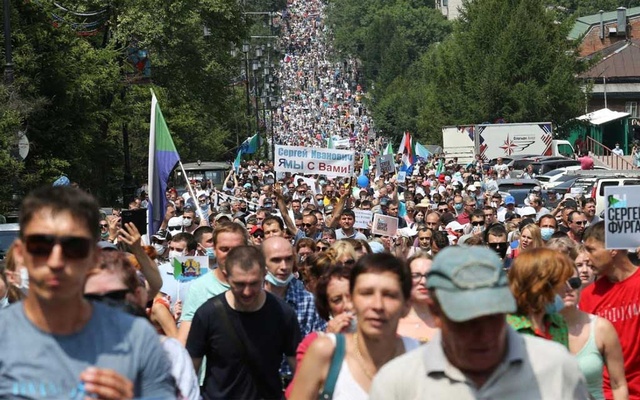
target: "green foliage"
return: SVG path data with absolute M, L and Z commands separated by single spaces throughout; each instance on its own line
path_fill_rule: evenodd
M 146 0 L 118 0 L 109 6 L 107 29 L 88 37 L 79 36 L 71 22 L 90 22 L 92 18 L 75 20 L 48 2 L 12 2 L 12 36 L 16 81 L 12 87 L 0 86 L 0 145 L 7 150 L 18 129 L 26 130 L 32 146 L 24 164 L 11 159 L 6 150 L 0 151 L 0 171 L 13 171 L 3 176 L 10 181 L 0 181 L 0 212 L 7 207 L 7 200 L 15 190 L 22 193 L 37 185 L 51 182 L 63 174 L 98 196 L 104 204 L 113 204 L 120 195 L 124 170 L 123 131 L 128 131 L 132 171 L 138 185 L 146 182 L 150 107 L 150 87 L 154 87 L 182 159 L 188 162 L 197 158 L 227 160 L 234 156 L 228 148 L 235 145 L 229 138 L 244 126 L 243 114 L 236 111 L 237 104 L 243 101 L 229 81 L 238 74 L 239 64 L 228 54 L 232 43 L 239 43 L 247 30 L 241 5 L 231 0 L 174 1 Z M 129 45 L 148 50 L 151 63 L 151 82 L 130 74 L 135 69 L 126 61 Z M 83 0 L 65 0 L 61 5 L 75 11 L 93 11 L 105 4 Z M 56 27 L 52 23 L 52 12 L 65 17 Z M 211 35 L 203 35 L 206 26 Z

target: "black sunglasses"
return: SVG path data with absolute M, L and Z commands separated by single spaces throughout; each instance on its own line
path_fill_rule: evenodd
M 325 251 L 330 247 L 321 246 L 317 246 L 317 251 L 320 252 Z
M 310 227 L 316 225 L 314 224 L 304 223 L 302 224 L 301 225 L 301 226 L 306 227 Z
M 264 238 L 264 234 L 260 233 L 254 233 L 252 236 L 255 238 Z
M 110 301 L 121 302 L 125 300 L 127 295 L 131 291 L 128 289 L 123 289 L 119 290 L 115 290 L 99 294 L 95 293 L 89 294 L 84 295 L 85 299 L 90 300 L 102 302 L 106 301 Z
M 100 228 L 108 228 L 109 225 L 107 224 L 99 224 Z
M 485 224 L 485 222 L 483 221 L 475 221 L 471 222 L 471 225 L 474 226 L 484 226 Z
M 582 282 L 580 278 L 578 277 L 571 277 L 567 282 L 572 289 L 577 289 L 581 287 L 582 286 Z
M 49 256 L 56 243 L 61 245 L 64 257 L 68 259 L 81 259 L 85 258 L 89 255 L 93 241 L 91 238 L 70 236 L 59 236 L 43 234 L 25 235 L 24 240 L 27 252 L 35 256 L 39 256 L 44 257 Z
M 495 250 L 498 249 L 506 249 L 508 245 L 508 243 L 507 242 L 504 242 L 500 243 L 488 243 L 488 246 L 493 249 Z

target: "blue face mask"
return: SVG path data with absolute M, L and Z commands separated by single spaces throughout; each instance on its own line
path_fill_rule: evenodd
M 463 203 L 454 203 L 454 209 L 457 211 L 459 211 L 463 209 Z
M 555 231 L 553 228 L 545 227 L 540 229 L 542 238 L 545 242 L 546 241 L 550 240 Z
M 545 306 L 545 313 L 547 314 L 551 314 L 560 312 L 564 307 L 564 302 L 561 296 L 557 294 L 556 293 L 553 303 L 550 303 Z
M 207 255 L 209 259 L 211 259 L 215 258 L 215 253 L 213 248 L 212 247 L 210 248 L 205 248 L 206 254 Z
M 267 272 L 266 277 L 265 276 L 266 281 L 273 285 L 277 287 L 284 287 L 288 285 L 294 277 L 294 275 L 290 274 L 288 278 L 286 280 L 282 280 L 273 275 L 271 272 Z

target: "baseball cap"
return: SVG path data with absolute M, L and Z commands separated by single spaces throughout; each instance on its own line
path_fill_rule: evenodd
M 537 214 L 535 209 L 533 207 L 527 206 L 522 208 L 521 207 L 519 214 L 524 217 L 531 216 L 531 215 L 535 216 Z
M 508 280 L 502 262 L 494 251 L 480 246 L 467 246 L 463 245 L 447 247 L 437 254 L 427 275 L 427 287 L 435 290 L 436 297 L 445 315 L 451 320 L 457 322 L 462 322 L 489 315 L 512 313 L 516 311 L 516 304 L 508 284 Z
M 158 230 L 157 233 L 152 236 L 154 238 L 160 241 L 165 241 L 170 239 L 171 238 L 171 234 L 166 230 L 162 229 L 160 230 Z
M 259 226 L 255 225 L 257 226 L 253 226 L 249 232 L 252 235 L 258 231 L 264 232 L 263 231 L 263 229 Z
M 509 195 L 510 196 L 506 196 L 504 201 L 505 205 L 511 204 L 515 205 L 515 198 L 513 196 Z
M 214 220 L 217 222 L 221 219 L 223 218 L 227 218 L 230 222 L 231 221 L 233 220 L 233 216 L 230 214 L 221 213 L 216 215 Z

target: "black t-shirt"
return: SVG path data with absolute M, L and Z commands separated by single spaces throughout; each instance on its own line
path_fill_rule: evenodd
M 186 347 L 190 355 L 195 358 L 207 357 L 207 362 L 203 395 L 204 399 L 282 399 L 282 388 L 279 371 L 283 355 L 294 356 L 301 337 L 300 330 L 295 312 L 287 303 L 268 293 L 264 304 L 260 310 L 253 312 L 240 312 L 230 308 L 224 293 L 217 296 L 222 299 L 225 309 L 238 338 L 245 344 L 249 356 L 253 363 L 255 370 L 259 371 L 266 393 L 259 394 L 249 366 L 244 365 L 241 351 L 234 340 L 225 334 L 224 323 L 215 312 L 214 297 L 203 304 L 195 313 L 190 330 Z

